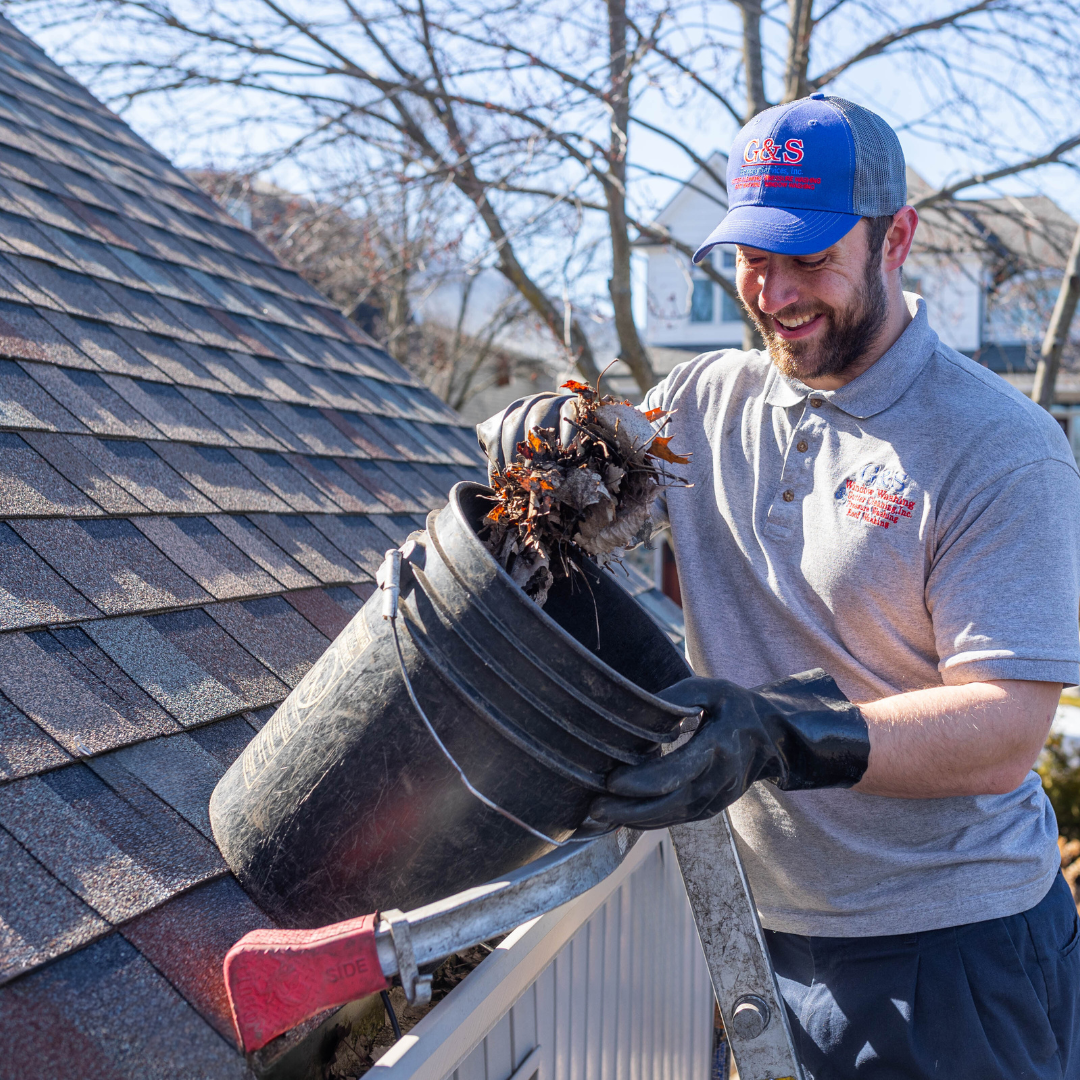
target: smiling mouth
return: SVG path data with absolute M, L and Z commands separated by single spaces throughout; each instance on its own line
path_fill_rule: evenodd
M 819 312 L 781 320 L 778 316 L 773 316 L 772 320 L 778 334 L 785 340 L 793 340 L 807 336 L 813 332 L 824 317 L 823 313 Z

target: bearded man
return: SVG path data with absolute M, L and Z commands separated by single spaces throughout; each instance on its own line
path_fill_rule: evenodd
M 672 449 L 690 456 L 689 487 L 669 488 L 664 501 L 684 604 L 688 656 L 696 676 L 665 692 L 670 701 L 702 707 L 703 721 L 689 743 L 663 758 L 615 771 L 591 811 L 595 820 L 653 828 L 709 817 L 727 807 L 809 1080 L 1007 1080 L 1080 1077 L 1080 957 L 1077 912 L 1059 868 L 1056 821 L 1032 766 L 1047 735 L 1061 687 L 1080 675 L 1080 479 L 1067 441 L 1055 420 L 1001 379 L 938 341 L 922 298 L 902 292 L 901 274 L 919 219 L 906 200 L 906 167 L 897 136 L 879 116 L 843 99 L 816 95 L 760 113 L 736 138 L 728 164 L 729 212 L 696 254 L 700 260 L 717 244 L 737 245 L 737 291 L 764 338 L 766 350 L 707 353 L 677 368 L 647 395 L 643 408 L 672 410 Z M 564 397 L 543 395 L 518 402 L 477 429 L 495 468 L 503 466 L 530 427 L 573 422 Z

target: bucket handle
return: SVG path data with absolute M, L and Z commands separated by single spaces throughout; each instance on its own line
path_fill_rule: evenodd
M 617 830 L 620 826 L 614 826 L 601 832 L 592 832 L 582 837 L 572 836 L 560 841 L 533 827 L 480 792 L 472 783 L 439 736 L 418 700 L 407 671 L 398 634 L 397 623 L 400 596 L 403 553 L 401 549 L 393 549 L 386 552 L 384 560 L 378 571 L 376 580 L 383 595 L 383 619 L 389 621 L 402 679 L 413 707 L 442 754 L 457 774 L 465 788 L 484 805 L 540 840 L 555 847 L 561 847 L 576 843 L 585 843 Z M 410 633 L 406 619 L 406 631 Z

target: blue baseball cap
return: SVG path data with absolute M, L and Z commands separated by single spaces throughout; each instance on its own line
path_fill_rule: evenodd
M 693 256 L 697 264 L 718 244 L 738 244 L 786 255 L 809 255 L 833 245 L 855 226 L 860 218 L 894 214 L 905 205 L 907 194 L 905 158 L 895 131 L 880 116 L 845 99 L 818 94 L 763 111 L 740 130 L 731 149 L 727 167 L 728 213 Z

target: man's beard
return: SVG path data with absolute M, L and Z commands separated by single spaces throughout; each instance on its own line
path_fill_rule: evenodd
M 863 281 L 853 304 L 842 312 L 829 306 L 817 305 L 808 310 L 784 309 L 780 312 L 789 318 L 822 313 L 828 322 L 824 332 L 817 340 L 785 340 L 772 327 L 774 317 L 763 314 L 755 301 L 747 306 L 761 334 L 772 361 L 784 375 L 802 381 L 840 374 L 857 365 L 872 346 L 887 318 L 888 300 L 878 261 L 868 257 Z

